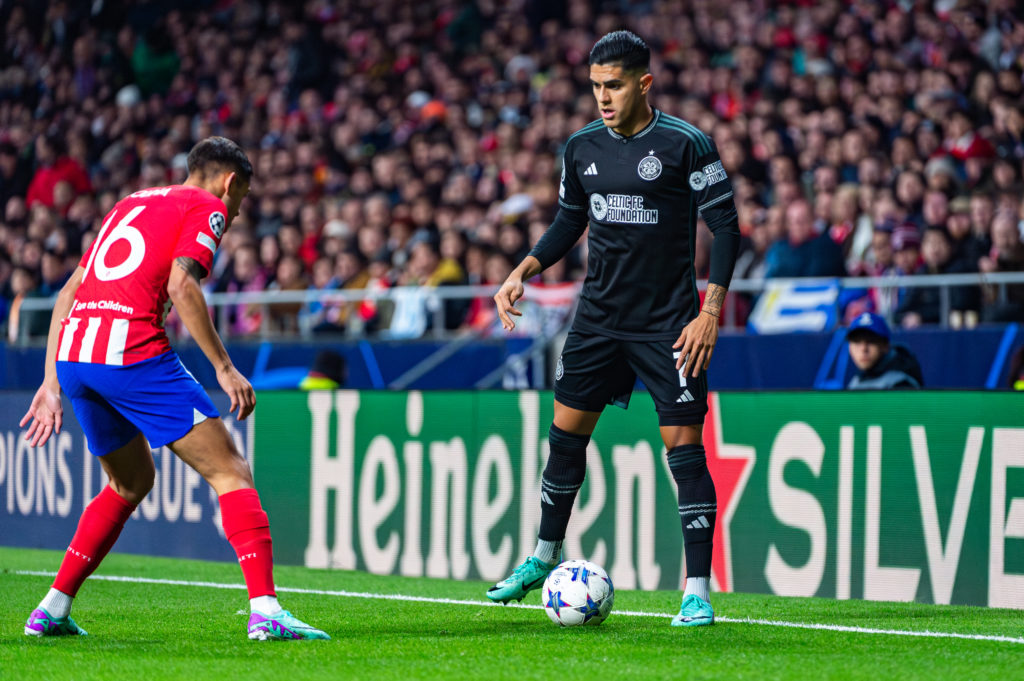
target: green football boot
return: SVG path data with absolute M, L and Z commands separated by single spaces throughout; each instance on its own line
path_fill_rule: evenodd
M 31 614 L 25 625 L 24 631 L 25 635 L 41 637 L 48 636 L 84 636 L 88 633 L 77 625 L 70 616 L 62 618 L 53 618 L 45 609 L 37 608 Z
M 248 624 L 248 638 L 252 640 L 330 640 L 330 636 L 324 632 L 296 618 L 288 610 L 282 610 L 276 614 L 269 616 L 259 612 L 252 612 Z
M 683 598 L 680 611 L 671 621 L 671 626 L 704 626 L 714 624 L 714 614 L 711 604 L 694 594 L 690 594 Z
M 514 570 L 513 574 L 489 588 L 486 594 L 490 600 L 505 604 L 512 600 L 521 601 L 529 591 L 540 588 L 547 576 L 557 565 L 544 562 L 532 555 Z

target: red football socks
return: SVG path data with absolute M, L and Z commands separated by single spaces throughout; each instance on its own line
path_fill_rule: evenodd
M 220 495 L 222 524 L 229 542 L 237 554 L 250 599 L 262 596 L 276 596 L 273 578 L 273 560 L 272 545 L 268 518 L 261 506 L 258 494 L 255 489 L 241 489 Z
M 53 584 L 54 588 L 74 598 L 82 584 L 96 568 L 115 543 L 121 532 L 125 523 L 137 507 L 124 499 L 108 485 L 90 502 L 82 514 L 75 534 L 70 543 Z

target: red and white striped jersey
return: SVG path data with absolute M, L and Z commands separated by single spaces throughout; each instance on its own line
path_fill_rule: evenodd
M 207 191 L 193 186 L 177 185 L 139 191 L 119 201 L 105 218 L 101 231 L 81 260 L 84 274 L 69 315 L 63 320 L 56 360 L 113 365 L 128 365 L 162 354 L 171 348 L 162 324 L 169 306 L 167 286 L 173 261 L 180 256 L 195 259 L 208 272 L 226 226 L 226 207 L 222 201 Z

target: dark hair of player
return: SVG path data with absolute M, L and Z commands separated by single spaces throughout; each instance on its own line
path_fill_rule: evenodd
M 589 59 L 589 65 L 620 65 L 623 70 L 627 72 L 639 70 L 648 71 L 650 63 L 650 48 L 642 38 L 627 30 L 620 30 L 607 34 L 597 41 L 590 52 Z
M 187 166 L 189 173 L 203 178 L 212 172 L 233 171 L 241 181 L 249 183 L 253 174 L 253 168 L 245 152 L 234 142 L 224 137 L 214 136 L 205 139 L 196 144 L 189 153 L 187 159 Z

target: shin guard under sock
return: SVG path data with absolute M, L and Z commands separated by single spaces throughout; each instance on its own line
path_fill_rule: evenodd
M 69 545 L 52 587 L 74 598 L 82 584 L 96 568 L 115 543 L 121 532 L 125 523 L 137 506 L 128 502 L 108 485 L 90 502 L 82 514 L 76 532 Z
M 273 578 L 273 551 L 268 518 L 261 506 L 258 494 L 255 489 L 241 489 L 220 495 L 219 499 L 221 507 L 222 523 L 227 539 L 237 554 L 250 599 L 262 596 L 276 596 Z
M 591 436 L 568 433 L 552 424 L 549 431 L 550 454 L 542 476 L 541 489 L 541 520 L 539 534 L 541 540 L 560 542 L 564 539 L 573 504 L 585 477 L 586 467 L 586 449 Z
M 705 577 L 710 576 L 714 530 L 717 512 L 717 505 L 714 484 L 707 467 L 705 451 L 702 445 L 684 445 L 670 449 L 667 453 L 669 467 L 678 487 L 678 506 L 684 539 L 687 577 Z

